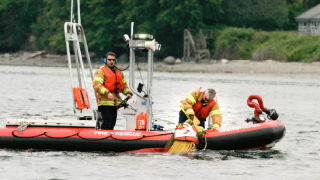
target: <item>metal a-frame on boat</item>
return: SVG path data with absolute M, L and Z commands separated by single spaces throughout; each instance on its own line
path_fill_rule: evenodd
M 64 30 L 66 46 L 67 55 L 69 71 L 71 83 L 71 87 L 74 107 L 73 108 L 75 115 L 79 114 L 78 119 L 84 120 L 88 120 L 97 119 L 97 112 L 92 106 L 93 100 L 89 98 L 88 94 L 89 90 L 88 82 L 86 77 L 84 64 L 82 55 L 81 50 L 81 44 L 83 44 L 85 55 L 89 69 L 91 80 L 93 80 L 93 75 L 91 62 L 89 52 L 85 35 L 84 29 L 81 24 L 80 5 L 80 0 L 77 0 L 77 13 L 78 17 L 76 21 L 73 11 L 73 0 L 71 0 L 70 22 L 65 22 L 64 26 Z M 73 77 L 72 65 L 72 61 L 70 49 L 71 42 L 73 44 L 74 60 L 76 64 L 77 77 L 75 81 Z M 82 115 L 85 108 L 89 110 L 89 116 Z M 94 103 L 96 104 L 96 100 Z

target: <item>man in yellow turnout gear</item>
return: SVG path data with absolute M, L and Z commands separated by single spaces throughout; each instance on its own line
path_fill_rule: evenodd
M 115 52 L 108 52 L 105 57 L 104 60 L 105 65 L 97 70 L 95 73 L 93 81 L 93 87 L 97 96 L 98 106 L 98 111 L 101 112 L 102 117 L 102 121 L 97 121 L 97 129 L 113 129 L 116 123 L 117 115 L 117 110 L 119 106 L 122 101 L 120 94 L 121 93 L 125 95 L 129 98 L 131 98 L 132 94 L 130 90 L 127 85 L 126 80 L 123 74 L 115 65 L 117 60 Z
M 188 97 L 181 101 L 181 102 L 180 106 L 181 110 L 179 113 L 179 124 L 184 123 L 187 119 L 191 119 L 193 121 L 194 125 L 199 126 L 205 127 L 205 122 L 207 117 L 210 116 L 212 117 L 213 125 L 212 129 L 216 129 L 220 128 L 222 119 L 222 115 L 220 111 L 219 107 L 217 103 L 214 99 L 216 92 L 214 89 L 207 89 L 199 88 L 191 93 Z

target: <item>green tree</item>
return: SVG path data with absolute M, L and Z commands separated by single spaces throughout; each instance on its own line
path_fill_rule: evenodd
M 81 14 L 83 18 L 82 22 L 83 26 L 86 31 L 86 35 L 90 51 L 95 52 L 98 56 L 102 56 L 108 51 L 116 51 L 119 55 L 126 45 L 123 41 L 122 36 L 125 32 L 123 28 L 119 28 L 119 23 L 115 21 L 116 16 L 122 11 L 121 1 L 107 0 L 91 0 L 89 1 L 85 1 L 82 6 Z
M 304 9 L 308 9 L 313 7 L 320 3 L 320 0 L 303 0 L 303 7 Z
M 287 0 L 288 16 L 289 20 L 285 26 L 285 28 L 283 29 L 290 30 L 296 30 L 298 25 L 298 24 L 295 19 L 298 15 L 302 14 L 305 10 L 303 6 L 303 0 Z
M 69 14 L 70 8 L 70 2 L 63 0 L 47 0 L 43 2 L 43 7 L 38 15 L 37 20 L 32 26 L 32 31 L 36 37 L 36 42 L 39 47 L 43 49 L 50 50 L 61 53 L 65 53 L 64 29 L 64 22 L 70 19 L 70 12 Z
M 122 39 L 118 30 L 117 25 L 114 21 L 116 14 L 121 11 L 120 3 L 118 1 L 106 0 L 92 0 L 88 1 L 81 1 L 80 8 L 81 18 L 81 22 L 84 28 L 90 52 L 95 52 L 97 56 L 102 56 L 106 51 L 119 49 L 119 40 Z M 33 24 L 33 31 L 37 38 L 37 44 L 42 48 L 62 53 L 65 53 L 64 24 L 64 22 L 70 21 L 70 1 L 60 0 L 46 0 L 43 8 L 37 19 L 37 23 Z M 77 14 L 76 3 L 74 3 L 74 12 L 75 18 L 77 21 Z
M 225 10 L 222 8 L 222 4 L 223 0 L 200 0 L 199 2 L 202 7 L 203 17 L 203 22 L 206 27 L 215 27 L 220 25 L 224 23 L 224 14 Z
M 284 29 L 289 30 L 295 30 L 298 28 L 298 24 L 295 19 L 296 17 L 300 15 L 304 12 L 315 6 L 320 3 L 320 0 L 286 0 L 288 11 L 288 16 L 289 20 L 287 24 L 284 25 Z
M 225 15 L 226 21 L 225 23 L 230 26 L 245 27 L 251 27 L 257 29 L 271 30 L 278 29 L 283 29 L 284 24 L 286 24 L 288 20 L 288 10 L 285 1 L 281 0 L 272 0 L 274 1 L 266 0 L 225 0 L 223 3 L 223 9 L 225 9 Z
M 180 56 L 182 55 L 183 43 L 183 30 L 187 28 L 190 29 L 197 29 L 202 27 L 209 26 L 219 21 L 221 9 L 219 7 L 220 0 L 186 0 L 182 1 L 176 0 L 166 0 L 152 1 L 154 0 L 139 1 L 123 0 L 122 5 L 124 8 L 122 12 L 118 15 L 117 20 L 119 22 L 123 25 L 127 25 L 132 21 L 136 22 L 138 32 L 146 32 L 154 35 L 157 40 L 162 44 L 162 49 L 159 54 L 161 57 L 169 55 Z
M 22 0 L 18 1 L 6 0 L 1 0 L 0 3 L 0 52 L 12 51 L 19 50 L 21 46 L 25 44 L 29 37 L 31 33 L 30 25 L 34 22 L 38 13 L 39 9 L 42 5 L 42 0 Z
M 160 10 L 160 7 L 159 2 L 155 2 L 151 0 L 140 1 L 122 0 L 121 3 L 122 8 L 117 15 L 115 21 L 118 25 L 118 29 L 122 30 L 124 33 L 129 34 L 130 32 L 130 24 L 131 22 L 135 22 L 135 32 L 133 33 L 145 33 L 152 34 L 160 43 L 164 42 L 159 37 L 157 33 L 157 29 L 159 29 L 159 26 L 154 22 L 156 17 Z
M 184 1 L 160 1 L 160 5 L 161 11 L 157 16 L 155 21 L 158 26 L 158 30 L 157 34 L 162 42 L 163 40 L 164 47 L 163 49 L 165 54 L 163 55 L 168 55 L 181 56 L 183 47 L 183 33 L 184 29 L 197 29 L 203 26 L 203 13 L 201 4 L 196 0 L 186 0 Z

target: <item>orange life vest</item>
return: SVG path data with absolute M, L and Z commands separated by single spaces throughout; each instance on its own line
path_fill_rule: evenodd
M 103 70 L 105 78 L 104 85 L 104 87 L 108 89 L 111 93 L 112 92 L 118 93 L 123 91 L 124 85 L 122 77 L 122 74 L 120 70 L 116 68 L 114 73 L 112 70 L 105 66 L 104 65 L 101 69 Z
M 213 107 L 216 103 L 212 98 L 207 104 L 206 106 L 202 106 L 202 105 L 201 101 L 197 101 L 195 105 L 194 104 L 193 109 L 195 113 L 196 117 L 198 117 L 200 119 L 204 119 L 208 117 L 209 115 L 209 113 Z M 199 97 L 201 96 L 203 92 L 200 91 L 199 96 Z

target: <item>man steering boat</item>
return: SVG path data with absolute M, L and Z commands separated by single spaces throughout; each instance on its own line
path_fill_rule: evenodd
M 98 69 L 95 73 L 93 81 L 93 87 L 97 96 L 98 107 L 98 111 L 102 114 L 102 120 L 97 120 L 97 129 L 106 129 L 113 130 L 116 123 L 117 116 L 117 112 L 118 108 L 122 101 L 120 94 L 121 93 L 125 95 L 130 99 L 132 97 L 132 93 L 128 87 L 123 72 L 118 69 L 115 65 L 117 61 L 115 52 L 109 52 L 105 55 L 104 62 L 104 66 Z

